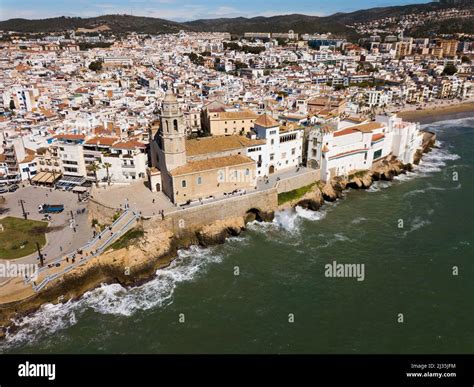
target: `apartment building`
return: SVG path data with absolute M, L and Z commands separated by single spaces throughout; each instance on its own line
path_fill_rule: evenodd
M 257 162 L 257 177 L 268 176 L 277 171 L 281 171 L 285 169 L 298 167 L 302 161 L 304 131 L 300 128 L 295 128 L 292 126 L 281 126 L 277 121 L 267 114 L 263 114 L 255 121 L 253 130 L 249 135 L 250 138 L 256 140 L 263 140 L 264 142 L 247 150 L 247 155 Z
M 58 147 L 58 153 L 61 165 L 61 171 L 63 175 L 63 180 L 78 181 L 73 178 L 80 178 L 81 182 L 87 175 L 86 165 L 84 159 L 83 143 L 85 142 L 85 136 L 80 134 L 59 134 L 54 137 L 55 142 L 51 142 Z
M 250 132 L 254 125 L 255 120 L 258 118 L 258 114 L 250 110 L 240 110 L 228 107 L 221 103 L 214 101 L 204 107 L 201 114 L 202 119 L 201 121 L 203 131 L 209 134 L 217 136 L 222 135 L 235 135 L 237 134 L 244 135 Z
M 84 157 L 88 178 L 92 180 L 96 175 L 99 182 L 118 183 L 129 183 L 138 179 L 145 178 L 147 166 L 147 160 L 146 145 L 139 141 L 132 139 L 123 141 L 116 137 L 110 137 L 104 136 L 91 138 L 86 141 L 83 146 L 84 152 Z M 91 165 L 95 165 L 95 170 L 91 169 Z

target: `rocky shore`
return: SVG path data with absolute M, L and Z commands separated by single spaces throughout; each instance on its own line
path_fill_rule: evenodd
M 161 227 L 145 230 L 144 234 L 128 246 L 115 250 L 111 249 L 66 274 L 61 278 L 45 287 L 42 291 L 22 300 L 0 304 L 0 338 L 5 336 L 7 331 L 12 332 L 17 328 L 14 321 L 39 309 L 43 304 L 64 302 L 80 298 L 84 293 L 103 284 L 118 283 L 125 287 L 137 286 L 153 278 L 157 269 L 165 267 L 175 259 L 178 250 L 193 245 L 209 246 L 224 243 L 228 237 L 238 235 L 245 230 L 247 222 L 258 221 L 272 221 L 275 213 L 271 211 L 265 212 L 251 209 L 243 217 L 233 217 L 217 221 L 197 229 L 184 230 L 178 235 L 166 229 L 164 223 Z M 303 196 L 279 206 L 274 211 L 300 206 L 316 212 L 326 201 L 332 202 L 341 197 L 346 189 L 368 189 L 375 181 L 382 180 L 390 181 L 396 176 L 413 168 L 412 164 L 405 164 L 395 159 L 386 159 L 379 162 L 370 170 L 356 172 L 346 177 L 337 177 L 326 183 L 315 182 L 310 191 Z M 422 150 L 416 156 L 415 163 L 419 162 L 424 152 L 428 152 L 434 146 L 435 134 L 425 133 Z M 143 220 L 137 227 L 143 227 Z

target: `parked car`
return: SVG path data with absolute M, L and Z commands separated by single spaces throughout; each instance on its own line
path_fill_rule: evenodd
M 14 192 L 19 189 L 19 186 L 16 184 L 12 184 L 14 185 L 10 185 L 8 188 L 9 193 L 10 192 Z
M 1 194 L 9 192 L 8 188 L 4 186 L 0 186 L 0 194 Z

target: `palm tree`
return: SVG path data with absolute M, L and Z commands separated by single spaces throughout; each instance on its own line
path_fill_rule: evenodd
M 101 167 L 98 163 L 95 162 L 91 164 L 87 167 L 87 169 L 89 172 L 93 172 L 94 174 L 95 181 L 96 187 L 98 187 L 98 183 L 97 172 Z
M 107 176 L 107 181 L 108 185 L 110 185 L 110 181 L 109 168 L 113 167 L 111 166 L 113 165 L 108 162 L 104 162 L 106 163 L 103 163 L 103 167 L 105 167 Z

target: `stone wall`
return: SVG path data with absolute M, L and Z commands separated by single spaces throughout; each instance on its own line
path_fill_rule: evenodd
M 278 205 L 277 190 L 275 188 L 267 190 L 228 198 L 215 202 L 208 203 L 193 207 L 182 209 L 178 209 L 174 212 L 167 214 L 164 222 L 169 230 L 177 235 L 181 234 L 185 231 L 192 231 L 216 222 L 232 218 L 240 217 L 244 218 L 249 210 L 254 209 L 260 212 L 272 212 L 276 210 Z M 164 224 L 160 216 L 155 216 L 143 221 L 143 226 L 145 230 L 149 230 Z
M 277 186 L 277 192 L 280 193 L 286 192 L 303 187 L 320 180 L 320 169 L 316 170 L 308 170 L 306 173 L 294 176 L 278 181 Z

